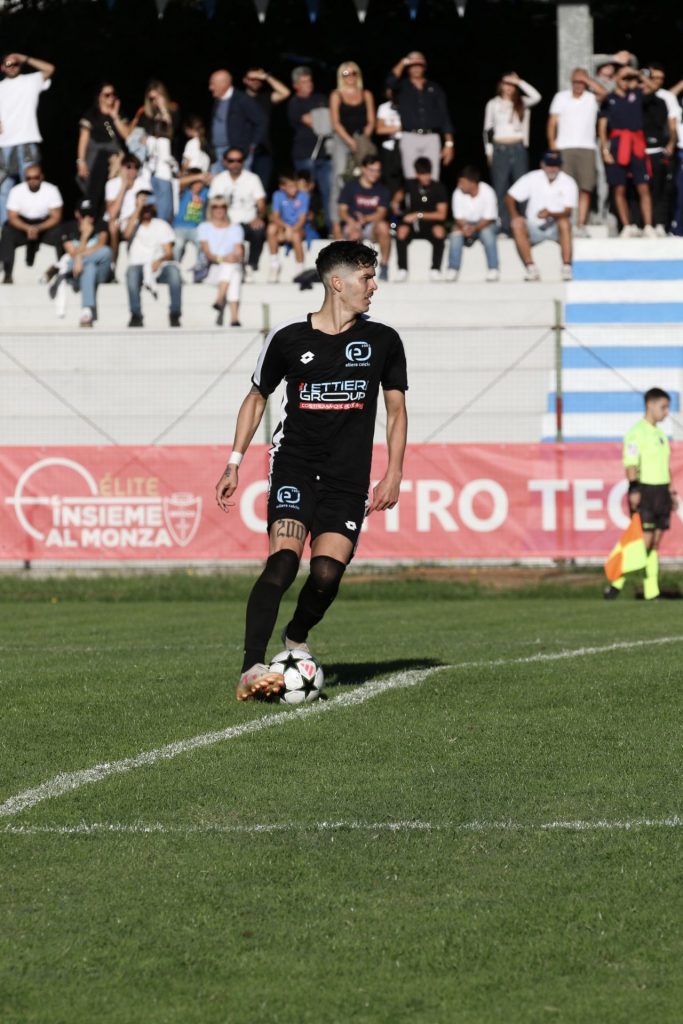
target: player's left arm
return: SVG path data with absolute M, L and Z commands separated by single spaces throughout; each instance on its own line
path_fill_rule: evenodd
M 387 415 L 387 433 L 388 465 L 384 476 L 375 486 L 368 514 L 373 511 L 381 511 L 395 507 L 399 499 L 404 457 L 407 438 L 407 414 L 404 391 L 396 389 L 384 390 L 384 398 Z

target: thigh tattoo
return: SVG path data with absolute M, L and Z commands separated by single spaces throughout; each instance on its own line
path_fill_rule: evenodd
M 303 523 L 293 520 L 279 520 L 276 525 L 276 534 L 277 538 L 292 539 L 299 541 L 304 544 L 307 532 L 306 528 Z

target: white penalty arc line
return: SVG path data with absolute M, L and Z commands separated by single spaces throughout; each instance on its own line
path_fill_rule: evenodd
M 404 832 L 433 833 L 437 832 L 464 833 L 508 832 L 580 832 L 631 831 L 643 829 L 683 829 L 683 817 L 673 815 L 665 818 L 641 818 L 614 820 L 601 819 L 595 820 L 559 820 L 537 823 L 524 823 L 511 820 L 456 822 L 434 822 L 415 820 L 368 822 L 353 820 L 346 821 L 294 822 L 252 824 L 190 824 L 184 825 L 155 822 L 135 822 L 131 823 L 111 822 L 79 823 L 75 825 L 8 825 L 0 828 L 0 835 L 27 836 L 54 835 L 66 836 L 125 835 L 266 835 L 288 833 L 366 832 L 373 833 L 400 833 Z
M 325 713 L 342 708 L 359 705 L 384 692 L 416 686 L 436 672 L 478 668 L 482 669 L 556 661 L 642 647 L 674 643 L 683 641 L 683 635 L 630 641 L 619 641 L 607 645 L 584 647 L 515 658 L 465 662 L 425 669 L 400 672 L 386 679 L 367 683 L 332 700 L 316 702 L 297 709 L 255 719 L 245 723 L 178 741 L 116 761 L 106 762 L 78 771 L 61 773 L 41 784 L 12 796 L 0 805 L 0 818 L 14 816 L 47 800 L 56 798 L 112 776 L 174 758 L 181 754 L 208 747 L 252 733 L 285 725 L 311 715 Z

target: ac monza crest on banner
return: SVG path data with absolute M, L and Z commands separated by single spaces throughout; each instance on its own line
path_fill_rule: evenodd
M 175 493 L 168 497 L 163 497 L 163 511 L 165 523 L 170 535 L 176 544 L 182 547 L 188 546 L 194 538 L 200 523 L 202 504 L 202 499 L 189 493 Z

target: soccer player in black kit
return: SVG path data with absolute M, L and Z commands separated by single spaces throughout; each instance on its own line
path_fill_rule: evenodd
M 284 379 L 286 385 L 279 422 L 272 437 L 268 499 L 269 557 L 247 603 L 244 660 L 236 695 L 239 700 L 276 694 L 282 686 L 282 674 L 269 672 L 264 655 L 276 622 L 281 598 L 295 580 L 307 536 L 311 544 L 310 573 L 300 593 L 294 615 L 281 636 L 287 648 L 308 650 L 308 633 L 322 618 L 336 596 L 344 571 L 355 553 L 364 517 L 371 512 L 394 508 L 398 501 L 407 433 L 405 397 L 407 378 L 404 347 L 396 330 L 366 315 L 377 284 L 375 278 L 376 252 L 360 242 L 334 241 L 320 252 L 316 265 L 326 293 L 320 310 L 276 327 L 267 337 L 252 378 L 252 387 L 239 410 L 232 454 L 216 489 L 217 504 L 227 513 L 238 485 L 238 467 L 262 419 L 267 400 Z M 369 487 L 374 429 L 380 388 L 386 409 L 387 469 L 369 498 Z

